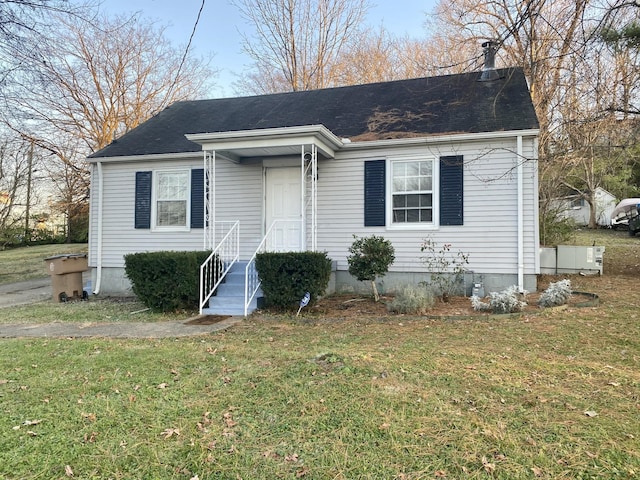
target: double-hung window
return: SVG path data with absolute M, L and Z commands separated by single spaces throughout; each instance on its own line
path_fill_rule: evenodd
M 391 160 L 391 203 L 392 207 L 391 220 L 393 225 L 404 225 L 409 224 L 430 225 L 434 224 L 434 160 L 430 158 L 423 159 Z
M 159 229 L 188 229 L 189 223 L 190 173 L 188 170 L 177 170 L 171 171 L 167 171 L 157 171 L 154 173 L 155 193 L 153 206 L 154 218 L 154 226 Z
M 401 229 L 433 229 L 445 226 L 464 225 L 464 160 L 461 155 L 454 156 L 442 156 L 438 159 L 426 156 L 396 157 L 385 159 L 366 160 L 364 167 L 364 227 L 383 227 Z

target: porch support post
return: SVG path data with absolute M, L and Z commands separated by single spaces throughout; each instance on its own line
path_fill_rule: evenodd
M 317 148 L 315 144 L 311 145 L 311 251 L 317 251 Z
M 309 153 L 305 151 L 305 145 L 302 146 L 302 163 L 301 167 L 302 175 L 302 230 L 303 240 L 302 245 L 307 249 L 315 252 L 317 249 L 317 145 L 311 144 Z M 307 236 L 307 227 L 309 228 L 308 237 Z M 308 197 L 306 193 L 308 189 Z
M 204 214 L 204 250 L 212 250 L 216 247 L 215 226 L 215 150 L 208 151 L 204 150 Z
M 303 251 L 307 249 L 306 218 L 306 191 L 307 187 L 306 174 L 306 158 L 308 155 L 305 151 L 305 145 L 301 145 L 301 200 L 301 230 L 300 234 L 301 236 L 301 240 L 300 244 Z

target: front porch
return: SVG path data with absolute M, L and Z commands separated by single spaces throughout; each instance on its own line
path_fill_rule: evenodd
M 321 125 L 293 127 L 235 132 L 187 135 L 188 139 L 201 145 L 204 152 L 204 215 L 205 223 L 203 248 L 213 252 L 201 267 L 200 278 L 200 312 L 211 314 L 247 315 L 257 308 L 257 300 L 260 296 L 260 284 L 255 266 L 256 254 L 266 251 L 317 251 L 317 195 L 318 161 L 334 159 L 336 150 L 342 146 L 342 141 Z M 236 168 L 261 167 L 261 210 L 258 228 L 259 240 L 252 243 L 242 236 L 246 234 L 240 221 L 217 221 L 218 217 L 228 219 L 249 206 L 243 204 L 244 192 L 240 185 L 231 191 L 228 184 L 224 194 L 219 193 L 221 185 L 217 184 L 217 166 L 221 161 Z M 230 210 L 228 198 L 231 194 L 237 200 Z M 246 245 L 243 253 L 240 244 Z M 251 248 L 246 248 L 247 241 Z

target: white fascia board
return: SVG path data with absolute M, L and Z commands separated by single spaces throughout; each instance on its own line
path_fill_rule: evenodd
M 154 154 L 140 155 L 124 156 L 104 157 L 86 158 L 87 162 L 92 163 L 96 163 L 100 162 L 105 163 L 115 163 L 134 162 L 151 161 L 174 160 L 179 160 L 202 159 L 202 154 L 201 150 L 196 152 L 169 153 L 167 154 Z
M 453 143 L 457 143 L 486 140 L 523 137 L 535 137 L 539 135 L 539 129 L 529 129 L 525 130 L 497 131 L 489 132 L 439 135 L 417 137 L 364 141 L 345 142 L 343 145 L 343 150 L 352 149 L 361 149 L 386 148 L 396 146 L 427 145 L 432 144 Z
M 202 145 L 203 150 L 229 150 L 249 148 L 259 148 L 285 146 L 289 146 L 293 144 L 315 144 L 332 155 L 343 146 L 343 141 L 322 124 L 290 127 L 284 127 L 248 130 L 190 134 L 184 135 L 188 140 Z

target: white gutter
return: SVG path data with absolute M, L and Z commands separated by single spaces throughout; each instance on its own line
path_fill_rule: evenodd
M 200 150 L 193 152 L 170 153 L 158 154 L 132 155 L 126 156 L 102 157 L 89 158 L 85 159 L 90 163 L 102 163 L 131 162 L 152 161 L 173 160 L 182 159 L 186 160 L 191 159 L 201 159 L 202 152 Z
M 103 219 L 103 189 L 104 185 L 103 178 L 102 162 L 98 161 L 97 163 L 98 179 L 98 204 L 97 209 L 98 213 L 97 224 L 97 249 L 96 256 L 97 254 L 96 273 L 96 284 L 93 293 L 97 295 L 100 291 L 101 286 L 102 268 Z
M 517 139 L 517 201 L 517 240 L 518 268 L 518 287 L 520 292 L 524 292 L 524 210 L 524 198 L 523 159 L 523 136 L 518 134 Z
M 529 129 L 525 130 L 498 131 L 475 133 L 470 133 L 439 135 L 426 136 L 379 140 L 344 142 L 340 150 L 374 149 L 372 148 L 386 148 L 394 146 L 401 146 L 424 145 L 457 142 L 466 142 L 499 139 L 511 137 L 536 137 L 539 133 L 539 129 Z
M 540 274 L 540 242 L 539 219 L 539 184 L 538 161 L 539 142 L 538 138 L 535 138 L 533 148 L 535 164 L 533 190 L 535 194 L 535 199 L 533 203 L 534 225 L 535 253 L 536 251 L 535 260 L 535 273 Z

